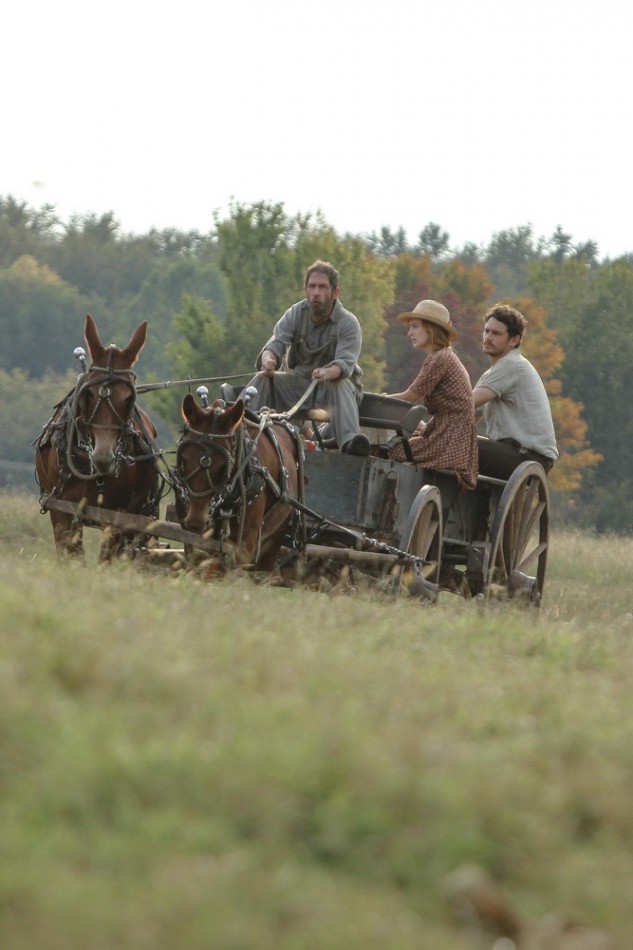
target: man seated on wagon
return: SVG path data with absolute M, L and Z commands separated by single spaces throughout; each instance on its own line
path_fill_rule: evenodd
M 548 396 L 541 378 L 532 364 L 519 351 L 527 324 L 525 317 L 517 310 L 505 304 L 498 304 L 486 312 L 484 320 L 483 349 L 490 358 L 492 366 L 479 378 L 473 392 L 475 407 L 479 411 L 486 425 L 486 437 L 478 437 L 479 469 L 481 474 L 504 479 L 508 478 L 520 463 L 531 460 L 539 462 L 548 474 L 559 455 Z
M 307 270 L 305 280 L 305 298 L 292 305 L 277 322 L 270 337 L 257 357 L 256 366 L 260 373 L 252 382 L 258 391 L 249 404 L 256 410 L 265 406 L 282 412 L 295 405 L 314 379 L 318 382 L 304 408 L 323 408 L 329 411 L 331 433 L 341 452 L 363 456 L 369 455 L 370 441 L 360 430 L 359 407 L 362 396 L 362 371 L 358 363 L 362 342 L 361 326 L 356 316 L 343 307 L 339 299 L 339 273 L 330 263 L 317 260 Z

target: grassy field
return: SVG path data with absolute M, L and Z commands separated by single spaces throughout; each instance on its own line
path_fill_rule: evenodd
M 502 607 L 487 610 L 445 594 L 436 607 L 364 593 L 336 595 L 255 585 L 244 577 L 205 583 L 188 576 L 142 571 L 129 561 L 106 568 L 56 563 L 49 520 L 39 514 L 35 497 L 0 495 L 0 783 L 0 929 L 2 950 L 356 950 L 362 948 L 458 950 L 493 946 L 493 937 L 457 918 L 443 884 L 448 874 L 468 863 L 491 873 L 520 914 L 537 920 L 554 911 L 611 933 L 617 948 L 633 947 L 633 541 L 564 533 L 554 536 L 543 605 L 539 614 Z

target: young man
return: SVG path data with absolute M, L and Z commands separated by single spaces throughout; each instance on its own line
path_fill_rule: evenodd
M 250 406 L 255 409 L 267 406 L 283 412 L 298 401 L 313 380 L 317 380 L 317 385 L 306 406 L 310 408 L 328 408 L 330 415 L 330 429 L 340 451 L 356 455 L 368 456 L 370 445 L 368 438 L 360 432 L 359 407 L 362 395 L 362 371 L 358 363 L 362 342 L 362 331 L 357 317 L 343 307 L 339 299 L 339 273 L 330 263 L 317 260 L 307 270 L 305 280 L 305 298 L 290 307 L 276 324 L 272 334 L 257 358 L 256 367 L 261 374 L 252 381 L 258 391 Z
M 486 312 L 483 339 L 483 350 L 489 355 L 492 365 L 478 380 L 473 393 L 475 409 L 480 410 L 486 426 L 486 438 L 479 437 L 479 474 L 507 479 L 520 463 L 527 460 L 538 461 L 548 473 L 558 456 L 555 435 L 549 400 L 543 383 L 537 371 L 519 350 L 527 322 L 521 313 L 510 306 L 498 304 Z

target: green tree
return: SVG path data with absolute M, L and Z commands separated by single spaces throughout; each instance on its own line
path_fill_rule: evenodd
M 7 268 L 20 257 L 27 255 L 38 259 L 54 244 L 56 239 L 56 230 L 59 224 L 52 206 L 46 205 L 38 210 L 31 209 L 26 203 L 17 201 L 10 196 L 0 198 L 0 268 Z
M 436 262 L 444 258 L 448 255 L 450 248 L 449 246 L 450 238 L 449 234 L 441 229 L 440 225 L 431 222 L 423 228 L 419 235 L 416 251 L 423 255 L 428 255 Z
M 292 225 L 280 204 L 270 205 L 263 201 L 249 206 L 237 204 L 232 205 L 228 219 L 221 221 L 216 217 L 216 229 L 219 245 L 219 265 L 227 284 L 227 325 L 229 332 L 226 341 L 227 358 L 231 360 L 234 373 L 245 372 L 254 367 L 256 354 L 264 343 L 274 322 L 297 296 L 294 263 L 294 253 L 288 238 Z
M 73 217 L 67 226 L 61 240 L 50 249 L 46 260 L 62 278 L 85 293 L 96 294 L 109 305 L 120 302 L 122 298 L 138 291 L 144 279 L 154 266 L 156 251 L 153 241 L 145 237 L 121 236 L 119 225 L 111 212 L 98 217 L 94 215 Z
M 207 299 L 184 293 L 181 310 L 173 317 L 173 340 L 167 344 L 167 356 L 172 370 L 171 379 L 197 378 L 219 376 L 232 372 L 225 351 L 225 328 Z M 152 398 L 152 404 L 166 422 L 180 419 L 180 405 L 187 388 L 175 387 L 156 392 Z M 209 384 L 209 397 L 212 401 L 220 395 L 218 385 Z M 192 386 L 192 392 L 198 387 Z
M 353 236 L 341 237 L 318 216 L 314 220 L 309 216 L 286 217 L 282 206 L 259 203 L 251 206 L 234 205 L 228 220 L 217 223 L 221 267 L 227 281 L 228 301 L 226 352 L 234 373 L 245 372 L 254 368 L 255 357 L 268 338 L 275 323 L 288 307 L 303 297 L 305 270 L 316 259 L 329 260 L 341 273 L 341 298 L 343 305 L 359 316 L 363 330 L 363 350 L 361 359 L 367 390 L 382 386 L 384 367 L 384 309 L 393 294 L 392 264 L 388 261 L 380 259 L 369 253 L 365 241 Z
M 3 345 L 0 351 L 0 367 L 9 370 L 19 367 L 32 376 L 41 376 L 49 370 L 60 374 L 71 366 L 73 349 L 83 343 L 83 328 L 86 311 L 98 310 L 98 302 L 66 283 L 48 267 L 40 264 L 31 256 L 23 256 L 0 274 L 0 323 L 3 329 Z
M 35 489 L 33 469 L 34 449 L 32 442 L 40 433 L 44 425 L 52 413 L 54 405 L 64 397 L 74 386 L 76 375 L 69 373 L 64 376 L 48 373 L 36 380 L 22 369 L 0 370 L 0 442 L 1 446 L 0 485 L 19 484 Z M 22 469 L 22 465 L 32 467 Z
M 531 225 L 525 225 L 500 231 L 494 234 L 485 252 L 484 261 L 495 289 L 494 293 L 496 298 L 521 295 L 526 294 L 528 289 L 527 274 L 528 265 L 542 257 L 542 242 L 535 243 Z
M 139 292 L 122 303 L 118 323 L 123 335 L 136 325 L 141 319 L 148 319 L 149 323 L 147 342 L 142 355 L 143 375 L 148 378 L 152 375 L 162 378 L 175 378 L 175 372 L 171 362 L 170 345 L 175 333 L 174 318 L 182 306 L 183 295 L 188 294 L 204 302 L 204 307 L 212 311 L 222 323 L 226 320 L 227 294 L 224 278 L 212 256 L 204 254 L 201 260 L 198 256 L 171 257 L 157 262 L 144 280 Z
M 378 257 L 387 258 L 392 258 L 410 251 L 404 229 L 401 227 L 395 232 L 391 230 L 388 226 L 382 226 L 378 234 L 374 231 L 367 237 L 367 244 L 370 251 Z
M 633 261 L 624 258 L 601 266 L 597 272 L 590 301 L 581 311 L 566 340 L 567 359 L 563 376 L 566 391 L 585 406 L 589 442 L 604 459 L 596 469 L 594 478 L 587 482 L 583 489 L 582 502 L 591 517 L 596 515 L 596 522 L 615 531 L 623 529 L 613 498 L 622 500 L 626 491 L 630 492 L 630 476 L 633 469 L 633 416 L 630 410 L 633 399 L 633 384 L 631 370 L 633 363 Z
M 553 257 L 531 263 L 527 269 L 528 284 L 531 297 L 548 311 L 548 322 L 565 337 L 573 331 L 582 310 L 591 305 L 595 292 L 594 287 L 596 268 L 587 257 L 575 256 L 559 262 Z

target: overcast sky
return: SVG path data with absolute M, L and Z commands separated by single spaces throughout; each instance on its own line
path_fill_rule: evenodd
M 281 201 L 288 213 L 321 211 L 338 232 L 364 233 L 403 226 L 411 242 L 430 220 L 448 232 L 454 249 L 468 242 L 485 243 L 499 230 L 531 224 L 536 236 L 550 236 L 559 224 L 577 243 L 596 240 L 601 258 L 633 252 L 632 144 L 631 123 L 633 2 L 609 0 L 589 4 L 578 0 L 390 0 L 324 0 L 314 5 L 295 0 L 162 1 L 112 0 L 106 4 L 72 0 L 8 0 L 2 16 L 0 192 L 37 207 L 51 203 L 65 222 L 73 214 L 113 212 L 124 232 L 143 233 L 152 227 L 212 230 L 214 212 L 227 213 L 230 202 Z

